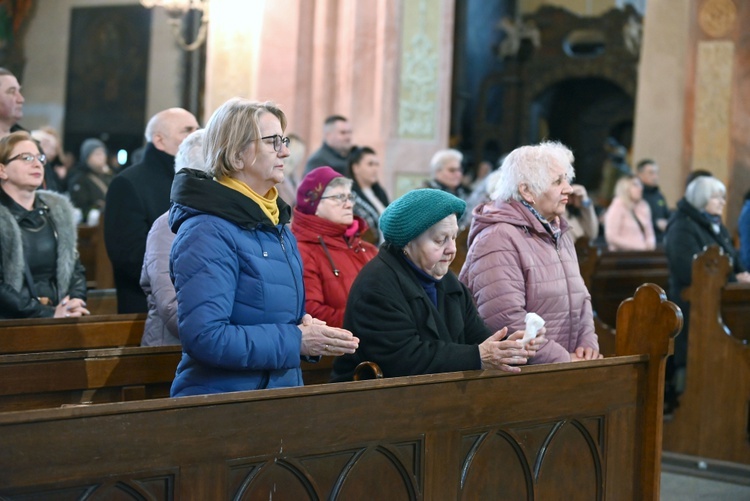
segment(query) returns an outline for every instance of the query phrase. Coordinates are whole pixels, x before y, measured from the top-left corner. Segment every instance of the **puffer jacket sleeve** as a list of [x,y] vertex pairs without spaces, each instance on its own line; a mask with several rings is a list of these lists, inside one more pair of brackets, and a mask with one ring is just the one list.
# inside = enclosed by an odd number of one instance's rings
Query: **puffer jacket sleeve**
[[[461,273],[461,279],[472,292],[477,305],[480,316],[493,332],[507,326],[509,335],[525,328],[526,304],[526,280],[519,254],[524,250],[519,249],[507,232],[509,225],[495,225],[485,237],[472,243],[466,265]],[[550,338],[531,360],[533,364],[564,362],[570,361],[570,353],[564,347]],[[514,228],[508,231],[521,231]]]
[[146,245],[146,251],[142,273],[141,284],[143,284],[145,275],[146,282],[150,286],[158,316],[166,326],[170,334],[179,339],[177,312],[177,299],[174,286],[169,273],[169,263],[171,247],[175,237],[167,223],[167,217],[164,215],[157,219],[149,232]]
[[240,269],[236,233],[227,230],[227,226],[217,222],[204,220],[191,227],[192,220],[184,223],[188,228],[181,228],[173,244],[170,264],[178,301],[178,325],[183,351],[198,362],[214,367],[235,370],[270,370],[300,367],[301,330],[295,324],[270,324],[236,325],[231,322]]

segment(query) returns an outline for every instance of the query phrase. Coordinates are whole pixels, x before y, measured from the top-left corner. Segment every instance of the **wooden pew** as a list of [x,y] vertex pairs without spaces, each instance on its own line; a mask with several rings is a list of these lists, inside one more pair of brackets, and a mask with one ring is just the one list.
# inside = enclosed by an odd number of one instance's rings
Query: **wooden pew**
[[456,244],[456,255],[449,267],[457,277],[459,275],[467,256],[468,250],[468,235],[471,228],[467,227],[460,231],[461,232],[457,235]]
[[87,308],[90,312],[92,316],[97,315],[117,315],[117,302],[116,289],[112,288],[107,289],[89,289],[87,292]]
[[653,283],[667,289],[669,275],[667,259],[664,250],[636,252],[613,252],[602,249],[594,272],[591,277],[589,290],[592,295],[592,306],[603,323],[613,326],[618,306],[625,299],[642,283]]
[[[598,264],[601,254],[601,248],[594,246],[588,238],[583,237],[578,239],[575,243],[576,252],[578,257],[580,271],[585,284],[590,294],[593,294],[591,284],[592,278]],[[615,332],[614,326],[604,323],[599,317],[595,310],[594,313],[594,326],[598,339],[600,353],[607,357],[616,355]]]
[[713,245],[693,260],[692,285],[683,295],[691,302],[688,344],[688,357],[685,392],[680,399],[680,406],[675,410],[673,420],[664,424],[664,451],[714,460],[750,464],[750,285],[726,283],[731,267],[728,257]]
[[146,318],[146,314],[129,314],[125,315],[108,315],[58,319],[34,319],[4,320],[0,321],[0,355],[7,354],[75,350],[97,348],[139,346],[142,338]]
[[654,286],[645,286],[620,308],[618,346],[622,357],[586,362],[525,367],[519,376],[496,371],[474,371],[283,389],[8,413],[0,413],[0,446],[7,453],[0,455],[0,496],[45,499],[95,497],[102,499],[128,497],[156,499],[402,499],[658,499],[664,363],[674,335],[681,326],[679,312]]
[[[182,355],[180,346],[132,347],[0,355],[0,412],[51,408],[69,405],[84,405],[168,397],[176,369]],[[323,357],[319,363],[302,362],[303,379],[306,385],[328,383],[332,369],[333,357]]]
[[90,288],[95,288],[106,289],[114,287],[114,283],[113,274],[110,261],[107,254],[103,236],[103,222],[104,218],[102,214],[98,225],[94,226],[86,225],[78,225],[78,243],[77,247],[81,261],[86,270],[87,283]]
[[581,238],[576,242],[576,246],[581,274],[592,297],[592,306],[595,312],[595,328],[600,340],[600,351],[607,356],[614,354],[613,328],[618,307],[638,286],[644,283],[654,283],[664,289],[668,286],[669,271],[666,256],[663,250],[627,252],[614,252],[592,245],[589,240]]
[[181,356],[181,346],[164,347],[132,347],[6,355],[0,355],[0,412],[60,407],[68,405],[82,405],[169,397],[169,392],[176,368]]
[[88,287],[92,288],[96,287],[96,267],[97,263],[96,258],[97,243],[98,243],[96,231],[97,227],[84,224],[80,224],[77,228],[78,239],[77,242],[77,249],[79,254],[80,260],[86,271],[87,283]]

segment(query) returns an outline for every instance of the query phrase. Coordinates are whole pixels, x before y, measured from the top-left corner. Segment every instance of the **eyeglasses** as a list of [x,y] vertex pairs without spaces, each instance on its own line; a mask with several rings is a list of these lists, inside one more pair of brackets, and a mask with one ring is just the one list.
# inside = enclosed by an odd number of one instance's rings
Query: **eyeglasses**
[[45,164],[46,162],[46,155],[42,154],[34,155],[30,153],[22,153],[10,158],[6,162],[6,164],[12,161],[19,159],[27,163],[32,163],[36,158],[40,163]]
[[344,204],[347,200],[355,204],[357,200],[357,196],[354,192],[349,194],[341,194],[321,197],[321,199],[331,199],[335,200],[338,204]]
[[290,137],[282,137],[281,135],[275,134],[276,135],[261,137],[261,140],[273,139],[273,147],[276,152],[280,152],[282,144],[288,148],[290,144]]

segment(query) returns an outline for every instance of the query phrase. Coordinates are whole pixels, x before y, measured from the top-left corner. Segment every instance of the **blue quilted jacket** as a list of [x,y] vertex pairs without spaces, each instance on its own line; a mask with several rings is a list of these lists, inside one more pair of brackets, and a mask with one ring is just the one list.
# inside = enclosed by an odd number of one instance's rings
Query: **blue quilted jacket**
[[300,354],[301,332],[297,326],[303,316],[305,302],[301,260],[295,239],[287,225],[291,211],[283,201],[278,201],[282,217],[275,227],[254,202],[240,193],[225,187],[198,171],[183,170],[175,178],[171,193],[170,227],[176,234],[170,257],[170,272],[176,289],[178,306],[178,323],[183,352],[171,390],[172,396],[180,396],[282,387],[301,386]]

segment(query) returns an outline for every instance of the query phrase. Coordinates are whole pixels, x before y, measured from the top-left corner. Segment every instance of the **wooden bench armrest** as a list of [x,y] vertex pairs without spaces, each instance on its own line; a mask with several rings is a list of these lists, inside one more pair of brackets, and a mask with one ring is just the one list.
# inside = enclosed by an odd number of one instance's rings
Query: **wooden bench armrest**
[[[353,377],[353,381],[359,381],[365,379],[381,379],[384,377],[382,371],[377,363],[369,361],[364,361],[358,365],[355,369]],[[369,371],[369,377],[365,377],[368,376],[367,371]]]

